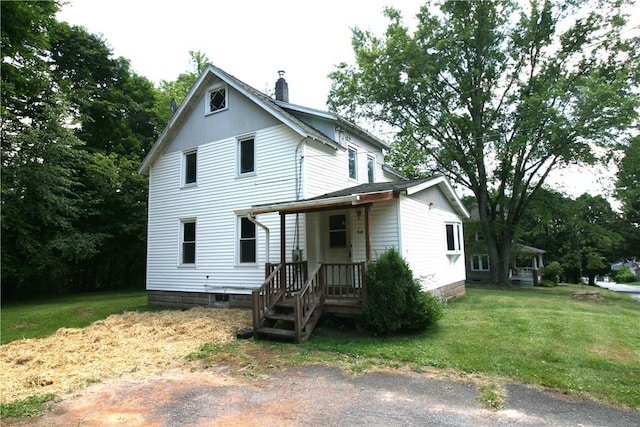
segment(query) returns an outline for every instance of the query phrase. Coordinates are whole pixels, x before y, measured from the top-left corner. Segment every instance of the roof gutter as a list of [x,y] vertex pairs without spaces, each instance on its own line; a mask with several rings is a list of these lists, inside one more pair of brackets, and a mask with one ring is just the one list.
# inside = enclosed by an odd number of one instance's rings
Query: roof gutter
[[360,195],[347,195],[349,196],[344,196],[327,199],[297,201],[278,203],[267,205],[255,206],[251,208],[238,210],[234,211],[238,215],[256,215],[260,214],[284,211],[293,211],[299,209],[301,210],[319,208],[335,205],[356,205],[360,198]]

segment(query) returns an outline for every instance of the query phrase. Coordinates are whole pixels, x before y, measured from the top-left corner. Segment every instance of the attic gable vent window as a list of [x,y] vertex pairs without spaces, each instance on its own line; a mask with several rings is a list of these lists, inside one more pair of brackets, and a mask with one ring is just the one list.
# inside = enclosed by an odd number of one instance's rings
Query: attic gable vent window
[[214,113],[223,110],[227,108],[227,92],[226,87],[222,87],[209,92],[209,106],[208,113]]

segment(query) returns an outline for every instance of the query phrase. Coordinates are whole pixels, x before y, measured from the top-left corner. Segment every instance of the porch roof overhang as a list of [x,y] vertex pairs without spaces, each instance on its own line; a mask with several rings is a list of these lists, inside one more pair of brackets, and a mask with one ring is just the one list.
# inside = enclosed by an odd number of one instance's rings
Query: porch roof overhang
[[257,215],[276,212],[283,214],[287,214],[300,213],[323,210],[327,210],[365,205],[398,197],[397,193],[391,190],[383,191],[345,195],[339,196],[319,198],[315,198],[298,201],[279,202],[271,204],[257,205],[250,208],[235,210],[234,213],[241,216],[250,215]]

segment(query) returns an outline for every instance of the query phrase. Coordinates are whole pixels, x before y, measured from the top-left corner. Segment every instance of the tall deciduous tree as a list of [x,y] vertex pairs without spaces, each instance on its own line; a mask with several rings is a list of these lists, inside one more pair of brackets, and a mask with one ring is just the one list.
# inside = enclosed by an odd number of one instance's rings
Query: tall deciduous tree
[[618,0],[530,1],[527,6],[507,0],[485,1],[457,1],[428,2],[417,15],[417,28],[412,32],[403,24],[400,13],[390,7],[384,11],[390,22],[383,38],[359,29],[353,31],[354,65],[341,64],[331,75],[333,82],[329,100],[330,108],[353,118],[385,123],[397,132],[391,158],[394,164],[409,176],[439,172],[471,190],[477,199],[482,227],[489,249],[492,277],[496,283],[507,283],[511,247],[520,220],[531,198],[555,168],[576,163],[593,163],[601,151],[607,152],[636,119],[639,98],[632,88],[637,86],[640,45],[637,38],[625,38],[626,18]]
[[625,243],[626,257],[636,257],[640,258],[640,136],[631,139],[625,149],[625,153],[619,165],[616,184],[616,196],[622,205],[622,212],[626,222],[626,228],[623,232]]
[[147,180],[136,173],[139,164],[157,136],[161,127],[160,120],[154,112],[157,91],[149,80],[134,73],[126,59],[113,57],[111,51],[101,37],[89,33],[83,28],[58,22],[50,31],[50,53],[52,64],[52,79],[71,106],[68,113],[69,121],[73,123],[75,133],[85,144],[87,160],[77,167],[81,184],[82,196],[79,206],[83,214],[74,223],[74,227],[81,232],[93,235],[98,251],[83,259],[72,260],[73,270],[69,277],[74,290],[107,289],[142,283],[144,275],[146,240],[146,202]]
[[[78,207],[78,182],[76,178],[77,165],[82,163],[84,155],[81,143],[64,124],[65,99],[53,88],[49,75],[50,65],[48,59],[49,29],[54,22],[53,17],[58,7],[57,2],[1,2],[2,56],[1,93],[2,173],[2,281],[3,298],[19,292],[34,292],[46,288],[43,284],[54,284],[67,273],[66,265],[60,258],[81,257],[95,249],[90,239],[74,230],[73,224],[80,214]],[[66,244],[71,240],[75,240],[73,245]]]
[[113,57],[103,40],[81,28],[55,21],[58,2],[17,2],[2,2],[2,87],[2,283],[3,297],[19,294],[33,295],[38,292],[103,289],[142,283],[144,272],[146,222],[146,179],[137,173],[138,166],[159,132],[160,123],[154,112],[157,91],[149,81],[131,72],[128,60]]

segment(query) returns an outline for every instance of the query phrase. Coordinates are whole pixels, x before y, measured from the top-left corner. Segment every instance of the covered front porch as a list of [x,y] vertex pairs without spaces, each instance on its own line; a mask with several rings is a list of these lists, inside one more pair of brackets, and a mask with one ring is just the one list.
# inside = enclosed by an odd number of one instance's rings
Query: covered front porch
[[512,257],[510,273],[510,280],[512,284],[518,284],[532,286],[537,286],[542,279],[542,271],[544,267],[543,254],[547,251],[530,246],[517,243],[514,247],[514,253]]
[[[397,196],[392,192],[384,192],[325,198],[257,207],[244,214],[253,216],[265,213],[278,212],[280,216],[280,259],[278,263],[267,262],[265,266],[265,279],[260,288],[252,292],[253,326],[255,338],[282,339],[300,342],[308,339],[319,319],[325,313],[340,316],[362,316],[366,300],[366,286],[365,271],[367,263],[372,259],[371,209],[374,202],[389,200]],[[304,224],[299,225],[307,232],[307,251],[296,247],[287,261],[287,241],[298,239],[287,235],[287,215],[296,215],[297,222],[300,214],[304,214]],[[296,232],[300,228],[296,222]]]

